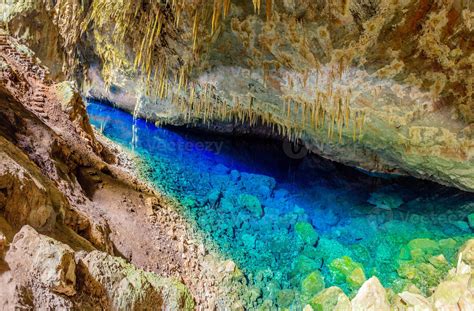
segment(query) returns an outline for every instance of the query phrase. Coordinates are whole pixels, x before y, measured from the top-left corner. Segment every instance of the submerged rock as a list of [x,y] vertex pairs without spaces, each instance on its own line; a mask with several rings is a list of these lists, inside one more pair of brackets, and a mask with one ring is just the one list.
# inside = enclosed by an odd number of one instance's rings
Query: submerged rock
[[335,281],[340,284],[343,283],[347,283],[351,289],[357,289],[364,283],[366,279],[363,267],[360,263],[354,262],[351,258],[347,256],[343,256],[332,261],[329,265],[329,269]]
[[409,258],[417,259],[421,257],[432,256],[430,255],[438,254],[440,250],[439,246],[437,242],[430,239],[423,238],[417,239],[411,240],[401,251],[400,258],[410,259]]
[[316,294],[323,290],[325,286],[324,278],[319,270],[317,270],[312,272],[304,278],[301,284],[301,289],[303,297],[307,297],[307,299],[311,298],[312,297]]
[[382,192],[375,192],[371,193],[369,200],[368,198],[368,203],[372,204],[378,208],[381,209],[388,210],[395,209],[401,206],[404,202],[402,198],[396,194],[394,193],[388,193],[384,191],[380,191]]
[[277,303],[280,308],[286,308],[290,306],[293,302],[295,298],[295,294],[293,290],[289,289],[284,289],[280,291],[279,290],[277,297]]
[[292,267],[292,269],[290,273],[290,277],[294,279],[299,277],[297,276],[304,276],[320,268],[320,264],[316,261],[303,255],[299,255],[293,262]]
[[314,245],[318,242],[319,236],[317,232],[311,224],[307,222],[297,222],[295,226],[295,230],[299,238],[305,243],[310,245]]
[[252,195],[248,194],[241,194],[238,199],[239,206],[248,210],[254,216],[259,218],[263,216],[263,209],[260,202],[258,198]]
[[468,223],[470,227],[470,228],[474,230],[474,213],[470,214],[469,214],[467,218],[468,219]]
[[225,175],[229,173],[230,171],[230,169],[226,166],[222,164],[218,164],[212,168],[212,173],[217,174]]

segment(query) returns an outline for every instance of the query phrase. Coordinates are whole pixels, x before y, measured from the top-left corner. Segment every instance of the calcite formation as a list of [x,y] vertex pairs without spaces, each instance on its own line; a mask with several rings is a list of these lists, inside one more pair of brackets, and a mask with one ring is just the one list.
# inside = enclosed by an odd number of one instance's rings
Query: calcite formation
[[[66,72],[81,84],[84,94],[111,101],[135,114],[166,124],[200,126],[213,125],[214,130],[232,131],[242,124],[255,128],[266,128],[275,135],[306,144],[312,151],[335,160],[372,171],[409,174],[472,191],[474,187],[474,163],[473,125],[474,117],[473,36],[474,14],[471,2],[453,0],[443,1],[410,0],[406,1],[318,1],[178,0],[162,2],[143,0],[131,2],[96,0],[85,3],[76,0],[46,1],[22,1],[6,6],[4,20],[11,32],[25,39],[45,63],[52,65],[55,76]],[[65,71],[58,68],[58,59],[63,60]]]

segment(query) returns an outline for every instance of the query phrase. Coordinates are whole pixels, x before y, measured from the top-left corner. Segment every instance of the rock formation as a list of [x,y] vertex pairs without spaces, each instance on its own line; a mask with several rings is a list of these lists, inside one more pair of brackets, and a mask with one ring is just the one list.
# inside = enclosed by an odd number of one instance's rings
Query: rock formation
[[159,277],[155,274],[137,269],[123,260],[99,251],[93,251],[87,254],[82,251],[75,253],[71,247],[52,239],[37,233],[32,227],[25,225],[15,236],[4,259],[11,270],[1,275],[4,281],[8,276],[8,282],[2,283],[2,291],[10,287],[15,294],[3,300],[2,309],[32,308],[40,310],[55,309],[72,310],[76,309],[129,310],[150,310],[154,309],[193,310],[194,303],[187,289],[180,283]]
[[[312,151],[329,158],[370,171],[411,175],[474,192],[474,43],[474,9],[471,1],[384,0],[318,1],[296,0],[178,0],[168,1],[56,0],[7,0],[0,3],[0,241],[0,305],[1,309],[130,310],[185,310],[272,309],[277,307],[270,299],[257,306],[262,291],[249,285],[246,277],[233,260],[225,260],[180,213],[175,203],[147,186],[130,173],[131,156],[92,130],[81,95],[112,102],[136,116],[144,116],[161,124],[196,127],[226,133],[268,135],[304,144]],[[316,265],[302,282],[305,310],[470,310],[474,304],[474,239],[470,240],[459,250],[457,266],[442,276],[430,275],[419,288],[408,282],[400,293],[384,288],[375,275],[367,279],[361,265],[345,255],[334,260],[327,266],[350,285],[354,295],[344,293],[341,288],[327,286]],[[419,267],[447,266],[445,257],[423,252],[433,247],[430,239],[415,239],[401,251],[425,255],[429,263],[406,260],[400,267],[406,278],[418,281],[426,275],[415,273]],[[301,243],[310,246],[327,243],[308,222],[299,222],[295,228]],[[247,194],[239,196],[238,205],[258,219],[266,214],[258,197]],[[397,209],[404,200],[377,193],[368,201],[381,210]],[[295,290],[279,289],[275,299],[279,308],[294,308]],[[242,243],[255,243],[255,238],[247,234]],[[303,259],[295,269],[308,269]]]
[[[33,308],[38,309],[84,309],[139,310],[156,308],[193,310],[195,302],[209,309],[218,303],[227,306],[238,300],[229,293],[233,288],[226,285],[226,273],[217,271],[220,264],[218,256],[203,246],[190,227],[178,215],[174,206],[122,168],[131,160],[121,151],[107,141],[100,142],[91,128],[82,99],[71,82],[55,83],[31,51],[3,32],[0,37],[0,286],[1,309]],[[129,239],[138,234],[144,235],[138,242]],[[124,257],[147,272],[113,255]],[[135,214],[128,214],[132,206]],[[217,303],[218,296],[226,296]],[[115,164],[123,160],[120,167]]]
[[407,1],[318,1],[226,0],[204,1],[176,0],[163,3],[143,0],[126,3],[103,0],[83,2],[77,0],[45,1],[22,1],[5,6],[4,21],[15,35],[24,39],[56,76],[67,75],[79,82],[84,94],[116,103],[119,107],[165,124],[208,127],[214,131],[268,133],[302,143],[314,152],[334,160],[373,171],[414,175],[470,191],[474,189],[473,102],[473,33],[474,17],[472,3],[458,0],[442,1],[411,0]]

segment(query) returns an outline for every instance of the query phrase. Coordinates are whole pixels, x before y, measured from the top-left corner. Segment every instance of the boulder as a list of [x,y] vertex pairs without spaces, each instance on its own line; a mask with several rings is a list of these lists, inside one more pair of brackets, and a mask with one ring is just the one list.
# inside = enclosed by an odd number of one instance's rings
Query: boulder
[[53,207],[53,203],[66,205],[62,197],[50,182],[46,180],[37,167],[22,154],[16,150],[11,151],[6,149],[9,143],[3,141],[0,136],[0,187],[3,191],[2,195],[3,199],[0,198],[0,210],[4,210],[4,217],[12,226],[17,227],[27,224],[37,229],[46,230],[50,229],[54,224],[56,220],[56,213]]
[[260,202],[258,198],[252,195],[248,194],[241,194],[239,197],[238,202],[240,207],[243,208],[247,209],[250,213],[256,217],[260,217],[259,218],[263,216],[263,209]]
[[377,277],[372,277],[364,283],[353,300],[351,302],[353,311],[390,311],[390,305],[386,296],[386,292],[384,288],[380,282]]
[[399,258],[408,260],[409,259],[420,260],[427,257],[440,253],[440,249],[439,244],[435,241],[430,239],[424,238],[415,239],[411,240],[408,244],[402,247]]
[[89,294],[96,297],[105,296],[109,308],[116,310],[154,310],[158,309],[177,310],[194,310],[194,302],[187,288],[182,284],[174,280],[160,277],[154,274],[136,268],[121,258],[111,256],[105,253],[98,251],[93,251],[79,260],[79,274],[84,283],[84,291]]
[[474,239],[470,239],[462,246],[459,252],[460,256],[462,253],[462,259],[464,262],[472,267],[474,267]]
[[292,265],[292,269],[290,273],[290,278],[295,278],[299,276],[305,276],[313,271],[318,269],[321,265],[316,261],[308,257],[303,255],[299,255],[293,262]]
[[363,266],[359,263],[355,262],[351,258],[347,256],[343,256],[343,257],[335,259],[329,264],[329,269],[334,278],[337,283],[347,283],[351,289],[357,289],[363,284],[366,279],[365,274],[363,270]]
[[[430,298],[436,310],[459,310],[460,304],[464,304],[468,306],[474,306],[474,298],[473,293],[469,290],[468,285],[469,281],[469,277],[465,278],[460,278],[449,280],[444,281],[440,284],[438,286],[433,294]],[[469,308],[462,310],[470,310]]]
[[323,290],[325,286],[324,278],[319,270],[315,270],[305,277],[301,283],[301,288],[302,294],[303,296],[308,298],[308,299],[312,297]]
[[375,192],[371,193],[369,200],[368,198],[368,203],[372,204],[376,207],[380,209],[388,210],[395,209],[402,205],[404,202],[402,198],[398,195],[393,193],[387,193],[383,191],[379,192]]
[[287,308],[291,306],[295,298],[295,294],[293,290],[289,289],[284,289],[280,291],[279,290],[277,297],[277,303],[280,308],[280,309],[285,308]]
[[20,287],[41,287],[53,292],[71,296],[76,293],[75,287],[76,281],[74,251],[68,246],[38,233],[31,227],[26,225],[16,234],[6,255],[5,259],[13,273],[17,282]]
[[301,240],[305,243],[310,245],[314,245],[318,242],[319,236],[317,232],[311,224],[307,222],[300,222],[296,223],[295,228],[296,233]]
[[315,296],[311,299],[310,304],[314,310],[319,311],[351,311],[351,303],[348,297],[344,293],[341,289],[335,286],[332,286],[322,291]]
[[408,309],[419,310],[432,310],[432,306],[428,299],[419,294],[412,293],[407,291],[406,291],[399,294],[398,295],[399,299],[400,297],[400,302],[402,303],[404,308]]
[[472,214],[469,214],[467,218],[468,222],[469,225],[471,229],[474,229],[474,213],[470,213]]

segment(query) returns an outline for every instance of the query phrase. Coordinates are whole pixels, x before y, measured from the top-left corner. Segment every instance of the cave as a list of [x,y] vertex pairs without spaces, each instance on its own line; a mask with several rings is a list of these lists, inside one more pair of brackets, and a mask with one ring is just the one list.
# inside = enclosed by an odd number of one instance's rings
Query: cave
[[0,301],[1,309],[134,310],[469,310],[474,308],[474,66],[474,2],[458,0],[264,0],[87,0],[4,0],[0,5]]

